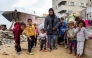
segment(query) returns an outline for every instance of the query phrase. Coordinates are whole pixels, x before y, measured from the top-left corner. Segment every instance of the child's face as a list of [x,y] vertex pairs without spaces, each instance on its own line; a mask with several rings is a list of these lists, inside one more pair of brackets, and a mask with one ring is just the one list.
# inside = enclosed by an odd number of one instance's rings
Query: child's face
[[32,25],[32,21],[30,19],[28,22],[29,25]]
[[23,31],[26,27],[25,25],[21,25],[20,27]]
[[62,23],[62,26],[64,26],[64,23]]
[[63,22],[62,18],[61,20],[60,18],[60,22]]
[[43,29],[42,31],[41,29],[41,33],[44,33]]
[[69,27],[71,29],[75,28],[74,27],[74,25],[70,24]]
[[83,27],[83,23],[79,23],[79,27]]

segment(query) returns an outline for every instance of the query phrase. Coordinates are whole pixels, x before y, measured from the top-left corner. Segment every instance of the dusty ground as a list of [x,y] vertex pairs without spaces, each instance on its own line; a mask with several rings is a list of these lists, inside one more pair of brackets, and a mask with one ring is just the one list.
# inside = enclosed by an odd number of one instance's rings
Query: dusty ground
[[[62,46],[57,48],[59,49],[58,50],[54,50],[51,52],[48,51],[48,52],[39,51],[39,45],[35,48],[33,49],[34,55],[29,55],[27,49],[27,43],[21,43],[22,51],[20,55],[17,55],[14,49],[14,45],[12,44],[4,45],[0,47],[0,58],[76,58],[75,55],[74,57],[72,53],[71,55],[67,53],[69,52],[68,49],[66,49]],[[9,55],[3,55],[3,54],[5,52]]]

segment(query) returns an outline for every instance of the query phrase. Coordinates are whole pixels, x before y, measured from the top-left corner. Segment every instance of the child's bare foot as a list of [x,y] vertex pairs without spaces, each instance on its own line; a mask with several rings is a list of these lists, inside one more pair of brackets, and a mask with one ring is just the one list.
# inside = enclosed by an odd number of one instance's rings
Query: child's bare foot
[[76,56],[76,54],[73,55]]
[[76,58],[79,58],[79,55],[77,55]]

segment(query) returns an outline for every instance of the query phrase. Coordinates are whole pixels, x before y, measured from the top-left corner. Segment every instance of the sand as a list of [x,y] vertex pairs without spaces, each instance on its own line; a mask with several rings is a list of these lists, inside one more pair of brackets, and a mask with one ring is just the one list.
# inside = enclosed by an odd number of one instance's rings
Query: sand
[[[53,52],[46,51],[48,52],[39,51],[39,45],[37,45],[37,47],[33,49],[34,55],[29,55],[27,49],[27,42],[23,42],[25,43],[21,43],[22,51],[20,55],[17,55],[15,49],[14,48],[14,44],[7,44],[0,47],[0,58],[76,58],[76,57],[72,55],[74,54],[68,54],[69,50],[64,48],[64,46],[58,46],[58,49],[56,50],[51,51]],[[4,51],[6,54],[6,55],[3,55]],[[9,55],[7,55],[7,54],[8,54]]]

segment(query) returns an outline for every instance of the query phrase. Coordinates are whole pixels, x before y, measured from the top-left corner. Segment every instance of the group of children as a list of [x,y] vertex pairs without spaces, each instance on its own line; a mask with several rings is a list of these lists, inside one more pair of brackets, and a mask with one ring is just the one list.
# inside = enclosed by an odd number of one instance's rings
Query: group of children
[[[69,54],[72,54],[73,51],[72,51],[72,48],[74,48],[74,55],[77,55],[77,58],[81,58],[82,53],[83,54],[83,50],[84,50],[84,43],[85,43],[85,39],[88,39],[88,35],[85,27],[85,22],[83,20],[80,20],[77,22],[77,25],[74,24],[74,22],[73,22],[72,21],[66,24],[64,21],[64,19],[62,18],[60,19],[60,24],[57,24],[59,28],[58,29],[59,29],[59,39],[58,39],[58,45],[61,45],[60,42],[64,41],[65,44],[65,49],[68,46],[70,50]],[[61,24],[61,25],[60,25]]]
[[[59,31],[58,45],[61,45],[61,42],[64,42],[66,46],[69,44],[70,53],[69,54],[73,53],[72,52],[72,48],[74,47],[74,52],[75,54],[73,55],[77,55],[77,58],[81,58],[81,56],[83,53],[84,46],[85,40],[86,39],[88,39],[87,30],[86,32],[85,23],[83,20],[79,20],[77,23],[76,28],[74,22],[72,22],[66,23],[64,20],[64,18],[61,18],[60,21],[56,26],[58,33]],[[40,38],[40,52],[43,48],[44,45],[44,52],[46,52],[46,43],[48,43],[48,39],[47,41],[48,37],[47,34],[46,34],[44,29],[41,29],[41,33],[40,34],[38,32],[36,25],[33,25],[32,23],[32,19],[28,19],[28,25],[26,26],[24,22],[23,24],[23,22],[19,24],[18,22],[16,23],[13,30],[15,42],[15,48],[17,52],[17,54],[20,54],[21,49],[20,44],[20,36],[24,29],[27,31],[25,32],[27,37],[28,37],[28,52],[32,55],[33,55],[32,50],[32,49],[35,45],[36,48],[37,41],[37,37],[38,33]]]

